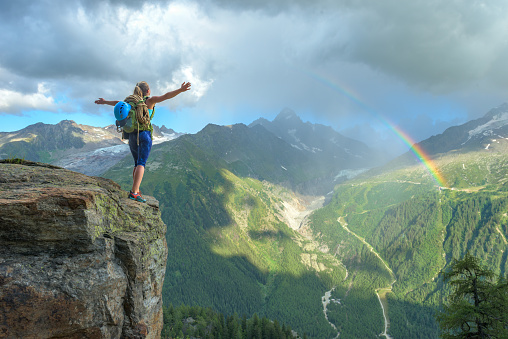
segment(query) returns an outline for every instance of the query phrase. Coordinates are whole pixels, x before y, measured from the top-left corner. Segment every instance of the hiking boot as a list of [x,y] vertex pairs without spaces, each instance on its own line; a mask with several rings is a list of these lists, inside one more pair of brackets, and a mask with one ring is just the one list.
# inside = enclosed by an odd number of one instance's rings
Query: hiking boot
[[131,190],[129,193],[128,199],[129,198],[136,201],[144,203],[146,202],[146,199],[143,199],[140,192],[136,193],[133,193]]

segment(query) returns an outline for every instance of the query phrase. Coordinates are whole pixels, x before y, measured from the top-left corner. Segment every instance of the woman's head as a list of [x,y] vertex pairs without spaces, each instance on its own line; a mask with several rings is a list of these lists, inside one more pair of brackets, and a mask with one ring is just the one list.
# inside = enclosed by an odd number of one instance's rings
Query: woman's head
[[148,84],[144,81],[142,81],[137,83],[133,94],[142,97],[149,96],[150,89]]

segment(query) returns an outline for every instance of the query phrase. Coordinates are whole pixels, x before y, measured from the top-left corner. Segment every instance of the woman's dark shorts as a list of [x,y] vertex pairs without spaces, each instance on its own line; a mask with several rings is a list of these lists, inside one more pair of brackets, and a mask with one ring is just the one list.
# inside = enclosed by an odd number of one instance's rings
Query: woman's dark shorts
[[136,130],[135,132],[129,133],[129,144],[130,150],[134,159],[135,166],[141,165],[145,167],[152,146],[151,131],[139,131],[139,147],[137,144],[137,140],[138,134]]

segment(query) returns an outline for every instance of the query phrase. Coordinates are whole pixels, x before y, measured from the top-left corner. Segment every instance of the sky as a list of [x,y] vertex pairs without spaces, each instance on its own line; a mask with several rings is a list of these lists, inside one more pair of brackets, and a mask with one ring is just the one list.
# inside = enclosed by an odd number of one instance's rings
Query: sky
[[417,142],[443,132],[446,128],[478,118],[508,100],[508,2],[504,0],[385,0],[381,1],[359,0],[203,0],[142,1],[132,0],[18,0],[0,2],[0,113],[3,132],[15,131],[38,122],[53,124],[66,119],[82,124],[103,127],[114,123],[113,107],[93,104],[96,99],[121,100],[131,94],[137,81],[148,81],[153,96],[178,89],[183,82],[192,82],[192,89],[158,105],[153,123],[179,132],[196,133],[209,123],[224,125],[239,123],[248,124],[260,117],[272,120],[285,108],[293,110],[302,120],[331,126],[340,133],[379,148],[400,154],[408,148],[393,131],[393,125]]

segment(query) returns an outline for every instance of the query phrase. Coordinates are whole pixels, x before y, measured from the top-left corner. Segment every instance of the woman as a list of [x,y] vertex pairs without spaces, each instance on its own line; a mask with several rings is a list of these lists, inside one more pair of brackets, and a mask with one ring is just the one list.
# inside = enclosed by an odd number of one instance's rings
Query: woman
[[[150,121],[153,116],[155,104],[159,103],[172,98],[183,92],[190,90],[191,84],[188,82],[184,82],[179,89],[168,92],[163,95],[150,97],[151,92],[149,86],[146,82],[143,81],[136,84],[133,95],[126,98],[125,102],[133,99],[131,98],[140,98],[139,102],[142,103],[137,105],[141,113],[148,117],[147,123],[137,125],[138,129],[131,133],[127,133],[129,141],[129,146],[134,159],[133,180],[133,184],[128,196],[131,199],[140,202],[147,202],[141,195],[139,188],[144,174],[146,162],[148,158],[151,149],[153,128]],[[94,103],[114,106],[120,101],[108,101],[100,98]]]

